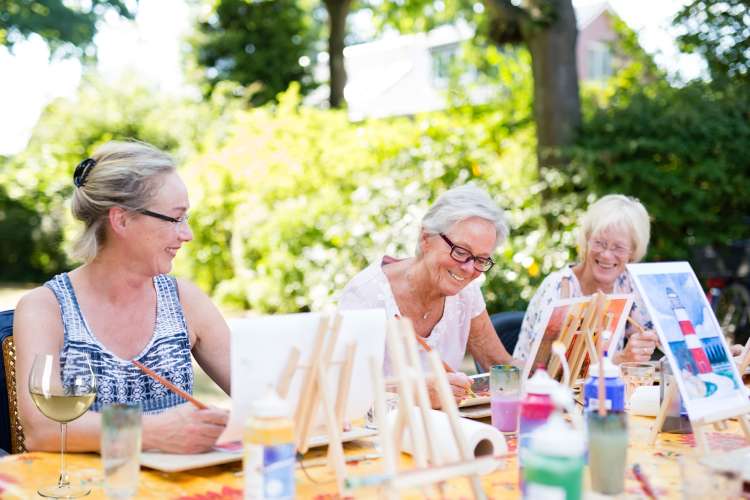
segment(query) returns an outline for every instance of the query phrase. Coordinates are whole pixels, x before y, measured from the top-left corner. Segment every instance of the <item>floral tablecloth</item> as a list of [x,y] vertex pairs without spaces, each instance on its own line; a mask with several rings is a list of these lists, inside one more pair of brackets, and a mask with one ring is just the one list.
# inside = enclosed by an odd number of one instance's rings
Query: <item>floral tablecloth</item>
[[[243,483],[241,462],[231,464],[177,473],[167,473],[146,469],[141,470],[138,498],[201,500],[242,499]],[[695,443],[691,434],[685,435],[662,434],[654,448],[646,444],[649,426],[654,419],[631,417],[628,462],[640,464],[660,498],[680,498],[680,475],[677,458],[682,455],[692,454]],[[39,452],[4,457],[0,462],[0,493],[3,498],[39,498],[36,494],[37,488],[56,482],[59,469],[59,454]],[[313,451],[305,456],[306,467],[297,466],[297,497],[320,500],[337,498],[335,477],[332,471],[322,464],[322,451]],[[92,493],[88,498],[103,498],[101,461],[96,454],[68,454],[67,462],[72,483],[85,483],[91,485]],[[518,471],[515,457],[505,459],[504,467],[481,479],[482,485],[490,498],[519,498]],[[381,471],[380,459],[370,457],[377,452],[377,441],[364,440],[346,444],[347,456],[369,457],[347,464],[347,475],[362,475]],[[737,425],[732,422],[728,431],[708,433],[712,450],[732,450],[750,445],[741,434]],[[470,498],[472,494],[466,479],[455,479],[444,484],[442,495],[449,499]],[[644,498],[643,491],[631,472],[627,472],[626,492],[619,498]],[[420,491],[406,492],[405,498],[440,498],[441,493],[432,487]],[[353,498],[376,498],[378,491],[372,488],[350,492]],[[407,467],[411,464],[410,457],[402,455],[402,466]],[[515,449],[515,439],[508,439],[510,448]]]

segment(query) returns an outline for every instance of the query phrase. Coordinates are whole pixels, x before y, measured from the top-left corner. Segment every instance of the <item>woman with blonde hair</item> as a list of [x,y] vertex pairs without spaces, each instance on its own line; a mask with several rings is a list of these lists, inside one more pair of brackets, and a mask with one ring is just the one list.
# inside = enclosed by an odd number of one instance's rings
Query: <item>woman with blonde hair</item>
[[139,370],[132,361],[140,362],[188,393],[192,393],[193,379],[191,353],[207,373],[228,393],[230,384],[228,327],[211,300],[192,283],[170,276],[172,262],[180,248],[194,237],[188,224],[189,195],[171,157],[148,144],[137,142],[108,142],[97,149],[91,157],[81,162],[74,171],[73,215],[86,226],[74,250],[84,264],[70,272],[59,274],[21,299],[15,312],[14,333],[17,357],[18,402],[28,450],[57,450],[60,446],[58,426],[39,412],[29,396],[27,377],[36,353],[59,354],[62,365],[71,351],[87,353],[97,380],[97,394],[90,411],[68,425],[68,447],[74,451],[99,450],[102,407],[115,403],[139,403],[143,411],[143,448],[178,453],[195,453],[209,450],[226,425],[227,411],[211,408],[198,410]]
[[611,194],[605,196],[590,206],[580,223],[577,237],[580,262],[566,267],[547,276],[538,289],[527,308],[513,356],[520,359],[527,359],[541,327],[542,316],[545,310],[558,299],[591,295],[599,291],[609,294],[624,293],[635,293],[635,299],[630,315],[645,328],[645,332],[634,331],[630,323],[626,329],[627,341],[624,350],[614,353],[613,360],[617,363],[624,361],[648,361],[658,343],[658,339],[642,300],[635,290],[625,267],[627,263],[640,261],[646,254],[650,237],[650,221],[646,209],[637,199],[619,194]]

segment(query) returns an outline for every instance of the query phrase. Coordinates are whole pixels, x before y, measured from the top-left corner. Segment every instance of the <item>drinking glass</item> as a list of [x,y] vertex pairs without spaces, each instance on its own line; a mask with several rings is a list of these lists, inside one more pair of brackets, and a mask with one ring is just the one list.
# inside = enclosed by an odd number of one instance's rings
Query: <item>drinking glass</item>
[[620,364],[621,371],[625,386],[625,395],[626,407],[630,408],[630,400],[633,393],[637,387],[644,386],[648,386],[652,385],[655,379],[655,366],[650,363],[626,362]]
[[88,355],[84,352],[69,350],[61,355],[57,354],[36,354],[29,377],[29,389],[32,400],[40,411],[48,418],[61,424],[60,473],[57,485],[39,489],[38,494],[43,497],[56,498],[76,498],[90,494],[90,488],[71,486],[65,467],[65,458],[64,453],[66,437],[66,424],[78,418],[88,410],[96,397],[96,381]]
[[492,425],[502,432],[516,432],[518,428],[519,409],[520,399],[520,371],[518,367],[508,364],[503,364],[499,365],[493,365],[490,370],[490,391],[491,417]]
[[141,435],[141,407],[139,403],[133,404],[119,404],[107,405],[102,409],[101,453],[104,469],[104,487],[105,493],[109,498],[124,499],[134,497],[137,492],[140,467]]

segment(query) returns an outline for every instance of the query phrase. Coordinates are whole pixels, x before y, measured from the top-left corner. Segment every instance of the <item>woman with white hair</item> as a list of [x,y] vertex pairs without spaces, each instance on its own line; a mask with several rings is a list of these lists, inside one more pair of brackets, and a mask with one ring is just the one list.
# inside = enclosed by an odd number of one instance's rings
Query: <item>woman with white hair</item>
[[540,323],[545,310],[558,299],[585,296],[601,291],[608,294],[636,293],[630,316],[646,329],[644,333],[638,332],[629,324],[626,330],[627,344],[622,351],[613,354],[614,362],[649,360],[658,342],[652,323],[641,298],[635,291],[625,266],[630,262],[638,262],[645,256],[650,238],[650,222],[646,209],[637,199],[619,194],[605,195],[591,206],[581,220],[578,236],[578,250],[582,262],[570,265],[546,277],[530,302],[525,314],[513,357],[520,359],[527,358],[541,327]]
[[71,353],[87,353],[96,377],[96,396],[90,411],[68,425],[68,447],[73,451],[99,451],[102,407],[115,403],[139,403],[143,411],[143,448],[176,453],[196,453],[210,450],[227,423],[227,411],[213,408],[197,409],[135,367],[133,361],[142,363],[189,394],[193,389],[192,354],[206,372],[229,393],[229,328],[209,298],[194,284],[168,275],[178,250],[194,237],[188,224],[189,195],[170,156],[143,142],[108,142],[97,149],[92,155],[75,168],[72,214],[86,226],[76,246],[76,256],[84,263],[70,272],[60,274],[22,298],[15,311],[14,334],[17,358],[18,403],[27,449],[50,451],[60,449],[59,428],[36,409],[28,391],[28,377],[36,352],[59,355],[64,373],[74,375],[76,367],[66,363]]
[[[504,242],[509,232],[504,214],[485,191],[471,184],[449,190],[441,195],[423,218],[415,256],[403,260],[386,256],[378,260],[354,277],[344,289],[339,306],[344,309],[371,308],[383,308],[389,317],[399,316],[411,319],[416,333],[456,372],[448,374],[454,395],[459,400],[465,396],[471,380],[459,370],[467,349],[481,366],[486,369],[493,364],[509,362],[513,360],[496,335],[488,315],[477,278],[491,269],[495,263],[491,257],[495,249]],[[392,373],[387,351],[384,367],[386,374]],[[436,392],[431,389],[430,394],[434,407],[439,405]],[[427,361],[422,351],[423,365]]]

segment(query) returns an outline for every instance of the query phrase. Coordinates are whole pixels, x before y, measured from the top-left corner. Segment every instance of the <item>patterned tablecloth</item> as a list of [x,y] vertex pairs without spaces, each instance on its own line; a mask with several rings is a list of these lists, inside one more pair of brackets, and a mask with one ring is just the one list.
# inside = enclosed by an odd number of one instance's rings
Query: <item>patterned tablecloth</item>
[[[181,499],[199,500],[242,499],[243,481],[240,462],[232,464],[177,473],[166,473],[145,469],[141,471],[138,498]],[[695,445],[692,434],[684,435],[662,434],[655,447],[646,446],[647,430],[653,419],[631,416],[628,462],[640,464],[660,498],[679,498],[681,494],[678,456],[692,454]],[[54,483],[58,476],[59,454],[35,452],[5,457],[0,462],[0,492],[3,498],[39,498],[36,494],[37,488]],[[333,472],[321,464],[322,451],[312,451],[304,457],[308,465],[304,470],[297,465],[297,497],[319,500],[337,498]],[[69,454],[67,461],[72,483],[91,484],[92,492],[88,498],[105,498],[101,487],[102,471],[99,457],[94,454]],[[483,478],[482,485],[490,498],[520,498],[517,481],[518,475],[516,458],[506,458],[504,467]],[[712,450],[733,450],[750,445],[744,440],[737,425],[732,423],[728,431],[708,433]],[[468,480],[458,479],[444,484],[443,496],[449,499],[471,498]],[[381,471],[380,459],[373,458],[347,464],[347,475],[361,475]],[[376,440],[363,440],[346,444],[346,452],[349,457],[377,454]],[[644,498],[643,492],[631,472],[627,472],[626,492],[618,498]],[[437,489],[409,492],[404,498],[441,498]],[[377,496],[375,488],[353,491],[353,498],[373,498]],[[402,465],[407,466],[411,463],[408,456],[402,455]],[[509,447],[515,449],[515,439],[508,439]],[[594,494],[588,494],[587,498],[596,498]]]

